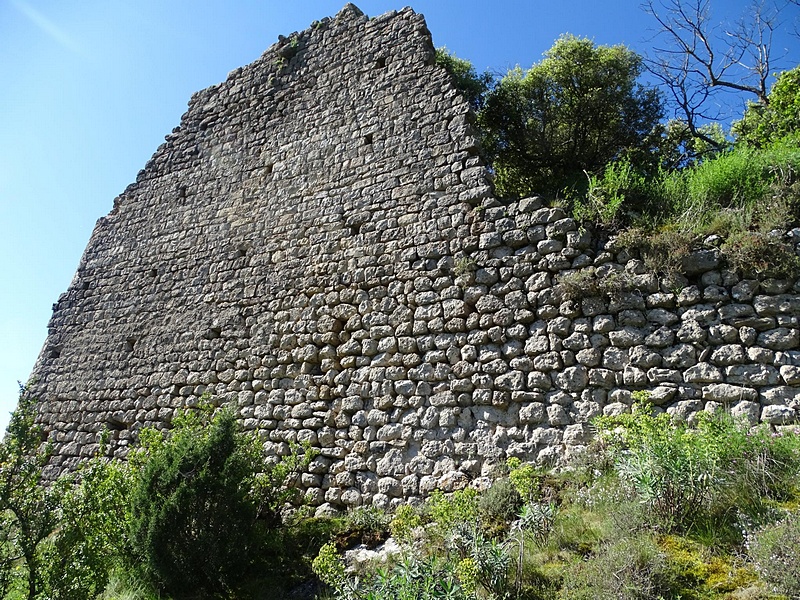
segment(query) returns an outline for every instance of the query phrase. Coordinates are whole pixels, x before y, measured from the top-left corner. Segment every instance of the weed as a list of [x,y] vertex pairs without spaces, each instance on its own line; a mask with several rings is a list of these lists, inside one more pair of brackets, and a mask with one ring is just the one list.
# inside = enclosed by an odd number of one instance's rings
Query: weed
[[742,232],[730,236],[722,247],[723,254],[733,268],[748,277],[796,278],[800,273],[800,260],[791,245],[784,242],[779,238],[770,234],[751,232]]
[[578,299],[590,297],[599,297],[616,298],[621,294],[635,289],[635,284],[630,274],[625,271],[616,271],[599,278],[594,267],[579,270],[560,275],[558,280],[564,295],[568,299]]
[[747,545],[748,553],[758,572],[770,585],[774,586],[776,590],[793,598],[800,597],[800,513],[795,511],[776,523],[769,525],[749,536]]
[[475,272],[476,266],[475,260],[470,257],[463,257],[456,260],[453,270],[453,274],[457,277],[460,277],[467,274]]

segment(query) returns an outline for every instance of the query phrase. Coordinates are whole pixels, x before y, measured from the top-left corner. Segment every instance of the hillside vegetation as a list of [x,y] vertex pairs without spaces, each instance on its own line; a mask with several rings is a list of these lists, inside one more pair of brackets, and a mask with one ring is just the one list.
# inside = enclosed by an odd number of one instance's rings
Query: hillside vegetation
[[673,422],[667,413],[653,413],[646,392],[637,392],[633,413],[595,419],[597,436],[587,452],[555,473],[511,458],[480,491],[471,487],[447,495],[437,490],[422,505],[401,505],[393,515],[369,506],[338,516],[314,518],[293,493],[295,478],[314,456],[310,449],[298,448],[278,462],[266,462],[256,437],[239,431],[232,413],[208,406],[183,413],[168,434],[146,429],[141,446],[126,464],[99,457],[45,489],[38,484],[48,450],[28,445],[41,437],[32,419],[32,404],[23,397],[0,449],[0,503],[4,516],[0,563],[0,591],[7,600],[28,598],[130,600],[228,598],[447,599],[775,599],[800,597],[800,430],[787,425],[778,431],[737,421],[725,413],[702,413],[692,424]]
[[[0,448],[0,597],[10,600],[289,598],[360,600],[596,599],[769,600],[800,598],[800,429],[791,426],[754,428],[723,413],[703,413],[689,424],[652,411],[646,392],[635,392],[637,403],[631,414],[594,419],[595,438],[587,453],[551,472],[512,458],[478,489],[434,493],[420,506],[403,505],[392,514],[365,506],[342,515],[318,517],[295,496],[294,483],[315,455],[310,447],[293,446],[289,456],[267,458],[258,439],[241,431],[232,411],[215,409],[212,397],[204,409],[187,409],[168,432],[145,430],[126,464],[98,456],[75,473],[44,487],[41,475],[50,453],[34,420],[35,400],[23,393]],[[598,46],[589,40],[565,35],[530,70],[514,69],[498,79],[441,49],[436,55],[474,109],[475,123],[500,199],[537,195],[572,212],[583,227],[616,236],[616,243],[641,249],[655,271],[668,276],[678,256],[699,242],[719,245],[735,269],[757,276],[797,277],[800,269],[795,251],[782,235],[800,222],[800,66],[780,73],[770,91],[757,98],[727,131],[714,121],[668,120],[663,91],[640,82],[647,61],[623,46]]]

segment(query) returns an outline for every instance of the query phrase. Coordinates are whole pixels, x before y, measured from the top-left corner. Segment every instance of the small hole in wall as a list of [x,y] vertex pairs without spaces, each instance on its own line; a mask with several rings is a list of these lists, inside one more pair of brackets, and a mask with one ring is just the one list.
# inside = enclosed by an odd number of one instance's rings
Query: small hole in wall
[[181,200],[185,199],[187,194],[187,190],[186,186],[180,186],[178,189],[178,195]]
[[365,145],[372,145],[373,143],[373,134],[371,133],[366,135],[365,135],[363,139]]
[[134,348],[137,340],[136,339],[131,337],[126,339],[125,346],[127,352],[131,352]]
[[106,424],[109,430],[116,431],[121,431],[127,428],[126,427],[125,424],[119,420],[112,417],[108,417]]
[[386,59],[385,57],[381,57],[376,61],[375,68],[378,69],[382,69],[386,67]]
[[208,338],[206,339],[216,339],[221,337],[221,333],[222,331],[221,327],[211,327],[207,333],[206,337]]
[[56,359],[60,357],[60,350],[58,349],[52,349],[49,353],[49,358],[54,359]]
[[351,237],[359,234],[360,232],[360,225],[354,225],[349,227]]
[[267,164],[264,169],[265,174],[272,174],[273,172],[274,164],[270,163],[271,164]]
[[157,269],[154,268],[149,271],[149,275],[152,279],[153,278],[157,277],[158,271],[157,273]]
[[243,243],[244,244],[240,244],[237,248],[237,254],[239,258],[247,256],[248,248],[249,250],[248,245]]
[[90,288],[90,284],[88,281],[84,281],[82,285],[82,289],[84,290],[88,290]]

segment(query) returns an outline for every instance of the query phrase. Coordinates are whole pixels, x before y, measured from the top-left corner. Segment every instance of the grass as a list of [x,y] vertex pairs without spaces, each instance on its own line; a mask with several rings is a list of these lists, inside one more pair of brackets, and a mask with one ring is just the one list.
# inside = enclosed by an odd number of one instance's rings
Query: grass
[[791,246],[772,234],[800,224],[800,145],[790,140],[762,149],[739,147],[684,169],[669,172],[661,171],[647,178],[635,173],[629,163],[622,161],[609,165],[603,176],[591,178],[587,200],[575,200],[573,211],[578,220],[621,232],[621,237],[629,241],[621,246],[640,248],[652,271],[666,273],[680,271],[680,261],[708,235],[719,235],[727,243],[721,248],[731,267],[750,276],[773,277],[800,275],[800,266]]

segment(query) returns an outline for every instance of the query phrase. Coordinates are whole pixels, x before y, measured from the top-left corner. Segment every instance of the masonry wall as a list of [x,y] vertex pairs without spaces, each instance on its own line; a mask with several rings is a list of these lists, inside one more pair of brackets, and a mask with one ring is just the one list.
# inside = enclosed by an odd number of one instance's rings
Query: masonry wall
[[[368,19],[350,4],[340,14],[279,42],[252,64],[232,72],[225,82],[194,95],[180,124],[97,225],[71,285],[55,306],[48,337],[33,374],[43,422],[56,449],[52,475],[96,453],[102,431],[111,431],[111,453],[123,458],[142,426],[168,427],[176,409],[196,405],[204,392],[239,411],[244,428],[257,431],[271,455],[287,454],[290,441],[307,442],[321,451],[301,480],[309,501],[317,506],[397,503],[441,488],[451,490],[483,476],[508,456],[544,461],[568,455],[587,444],[591,417],[630,410],[632,390],[649,390],[655,404],[681,418],[723,406],[752,420],[780,424],[796,420],[800,406],[800,286],[796,281],[744,280],[726,269],[712,245],[687,259],[687,277],[669,285],[647,273],[639,257],[594,239],[561,211],[532,198],[505,205],[494,199],[469,126],[469,108],[437,65],[424,19],[409,9]],[[596,280],[613,276],[626,283],[614,292],[576,294],[559,279],[578,270]]]

